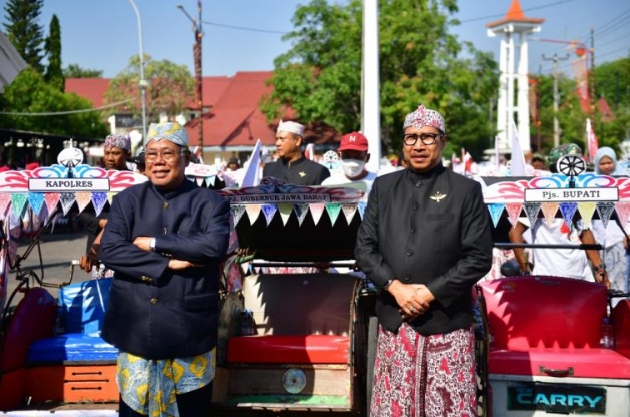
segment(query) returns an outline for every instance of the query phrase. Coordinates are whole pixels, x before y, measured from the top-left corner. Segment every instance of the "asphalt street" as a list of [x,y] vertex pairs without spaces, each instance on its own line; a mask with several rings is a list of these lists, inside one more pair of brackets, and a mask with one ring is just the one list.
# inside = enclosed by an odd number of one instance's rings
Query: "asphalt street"
[[[72,282],[78,282],[91,279],[90,275],[82,271],[77,264],[71,272],[71,265],[73,260],[77,261],[85,252],[87,237],[87,232],[83,230],[73,232],[68,229],[58,228],[53,234],[46,230],[39,238],[39,249],[36,244],[26,258],[21,260],[20,265],[21,272],[32,271],[43,281],[46,286],[53,285],[47,288],[53,296],[57,298],[58,285],[68,282],[72,276]],[[16,270],[12,270],[8,277],[7,300],[19,283]],[[29,239],[21,239],[17,255],[25,256],[31,242]],[[16,305],[20,298],[17,294],[10,305]],[[38,283],[31,279],[31,286],[38,286]]]

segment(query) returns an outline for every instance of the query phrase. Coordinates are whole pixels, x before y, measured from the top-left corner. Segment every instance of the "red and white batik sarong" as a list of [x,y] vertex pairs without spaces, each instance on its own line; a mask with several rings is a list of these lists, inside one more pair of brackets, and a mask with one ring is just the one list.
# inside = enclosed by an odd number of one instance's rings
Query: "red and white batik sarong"
[[474,333],[472,329],[463,329],[440,335],[422,336],[405,322],[396,335],[380,327],[378,334],[370,417],[475,417],[477,412]]

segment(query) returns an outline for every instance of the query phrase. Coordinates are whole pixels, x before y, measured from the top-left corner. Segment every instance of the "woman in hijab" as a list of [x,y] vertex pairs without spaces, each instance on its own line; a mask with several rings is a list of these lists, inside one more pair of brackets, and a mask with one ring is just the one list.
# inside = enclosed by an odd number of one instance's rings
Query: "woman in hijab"
[[619,166],[615,152],[612,148],[608,147],[601,147],[597,152],[594,159],[595,173],[599,175],[627,175],[626,170]]
[[[630,230],[626,224],[622,226],[627,230],[622,230],[616,218],[611,218],[606,227],[603,226],[603,222],[600,220],[593,221],[593,231],[596,239],[604,248],[601,254],[611,284],[611,289],[628,292],[628,278],[630,274],[628,270],[629,259],[628,250],[627,234]],[[597,152],[594,159],[594,163],[595,173],[599,175],[629,175],[618,163],[615,151],[609,147],[602,147]]]

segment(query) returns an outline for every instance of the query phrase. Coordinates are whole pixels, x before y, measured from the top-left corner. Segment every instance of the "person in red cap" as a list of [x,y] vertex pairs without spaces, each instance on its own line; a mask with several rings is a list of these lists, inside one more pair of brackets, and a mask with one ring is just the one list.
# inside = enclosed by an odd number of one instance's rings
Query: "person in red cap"
[[361,132],[352,132],[343,136],[338,151],[339,157],[341,162],[340,169],[336,171],[328,178],[323,181],[321,185],[337,185],[362,182],[366,184],[366,198],[377,175],[373,172],[367,170],[366,165],[370,157],[368,150],[368,140]]

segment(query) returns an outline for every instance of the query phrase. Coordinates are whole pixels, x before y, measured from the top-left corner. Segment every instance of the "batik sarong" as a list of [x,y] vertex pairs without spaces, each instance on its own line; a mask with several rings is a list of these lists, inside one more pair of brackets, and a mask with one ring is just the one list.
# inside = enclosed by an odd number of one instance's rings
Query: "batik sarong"
[[378,335],[370,417],[475,417],[477,412],[474,333],[472,329],[463,329],[440,335],[422,336],[405,322],[395,334],[380,327]]

